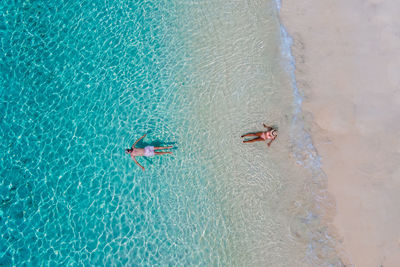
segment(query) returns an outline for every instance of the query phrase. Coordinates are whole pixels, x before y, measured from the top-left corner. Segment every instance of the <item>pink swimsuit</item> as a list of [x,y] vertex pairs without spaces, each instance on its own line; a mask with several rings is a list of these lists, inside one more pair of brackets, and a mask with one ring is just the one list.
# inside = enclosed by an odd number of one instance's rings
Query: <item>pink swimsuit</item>
[[261,134],[261,138],[265,140],[269,139],[273,139],[274,138],[271,134],[270,132],[264,132]]

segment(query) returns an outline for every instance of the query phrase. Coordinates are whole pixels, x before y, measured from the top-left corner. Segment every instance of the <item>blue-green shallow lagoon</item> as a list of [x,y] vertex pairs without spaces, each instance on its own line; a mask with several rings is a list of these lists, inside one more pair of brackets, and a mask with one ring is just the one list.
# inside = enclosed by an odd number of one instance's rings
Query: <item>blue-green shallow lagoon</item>
[[[0,5],[3,15],[0,19],[1,90],[0,101],[0,169],[1,173],[0,192],[0,265],[137,266],[295,266],[337,266],[332,250],[332,242],[315,211],[313,199],[319,187],[320,180],[295,164],[296,140],[290,140],[296,108],[289,75],[285,70],[280,48],[280,31],[274,1],[262,1],[253,3],[216,1],[119,1],[87,2],[71,1],[52,3],[43,1],[21,2],[3,1]],[[143,173],[123,151],[146,132],[148,136],[138,145],[174,145],[173,154],[148,159],[138,158],[147,170]],[[279,124],[280,139],[267,151],[265,144],[243,146],[239,137],[242,133],[260,129],[260,122]]]
[[[210,192],[205,186],[208,171],[197,161],[185,166],[176,164],[179,159],[177,155],[154,158],[149,160],[139,159],[148,171],[142,172],[123,151],[143,134],[148,132],[148,137],[140,145],[151,144],[155,145],[172,144],[176,147],[175,154],[181,149],[181,139],[185,132],[185,116],[191,111],[179,102],[180,86],[175,80],[177,73],[184,72],[184,51],[179,36],[179,7],[171,1],[151,1],[145,2],[121,1],[90,2],[68,1],[57,4],[45,1],[2,3],[1,38],[1,196],[1,232],[0,265],[101,265],[105,264],[154,265],[158,264],[207,265],[228,259],[224,252],[224,241],[207,239],[226,235],[224,228],[215,225],[220,220],[208,196]],[[204,225],[214,225],[207,230]]]

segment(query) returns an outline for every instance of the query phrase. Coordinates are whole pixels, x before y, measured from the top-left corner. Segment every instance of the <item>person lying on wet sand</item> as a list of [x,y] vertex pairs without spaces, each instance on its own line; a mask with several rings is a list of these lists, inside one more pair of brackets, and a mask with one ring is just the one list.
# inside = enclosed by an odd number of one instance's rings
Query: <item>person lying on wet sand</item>
[[270,126],[268,126],[263,123],[263,125],[266,129],[267,127],[267,131],[261,131],[259,132],[246,134],[241,136],[242,138],[245,137],[255,137],[254,139],[248,140],[244,140],[243,143],[250,143],[260,141],[265,141],[270,140],[267,145],[270,146],[272,142],[276,139],[277,135],[277,130]]

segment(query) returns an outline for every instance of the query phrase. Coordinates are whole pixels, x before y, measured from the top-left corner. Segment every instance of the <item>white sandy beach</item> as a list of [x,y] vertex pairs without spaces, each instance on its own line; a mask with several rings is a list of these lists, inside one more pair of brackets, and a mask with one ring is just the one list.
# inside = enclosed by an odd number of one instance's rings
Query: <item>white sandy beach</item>
[[294,40],[293,51],[296,62],[296,78],[299,89],[304,93],[303,110],[310,125],[315,147],[322,158],[323,170],[327,175],[329,191],[336,203],[333,225],[338,239],[338,250],[345,264],[364,267],[375,266],[391,267],[400,266],[400,127],[400,21],[397,16],[400,12],[400,2],[395,0],[310,0],[306,1],[284,0],[282,4],[281,15],[283,23]]

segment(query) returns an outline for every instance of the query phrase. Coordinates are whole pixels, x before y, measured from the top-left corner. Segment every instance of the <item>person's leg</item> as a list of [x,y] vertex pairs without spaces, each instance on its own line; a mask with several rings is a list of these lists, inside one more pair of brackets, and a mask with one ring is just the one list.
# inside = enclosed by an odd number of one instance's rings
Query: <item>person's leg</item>
[[165,147],[154,147],[155,151],[156,150],[169,149],[173,147],[174,146],[169,146]]
[[172,152],[168,151],[170,152],[154,152],[156,156],[157,155],[170,154],[172,154]]
[[256,139],[248,140],[243,141],[243,143],[250,143],[260,141],[266,141],[262,138],[254,138]]
[[251,133],[240,136],[242,137],[257,136],[258,136],[258,137],[262,134],[259,132],[257,133]]

